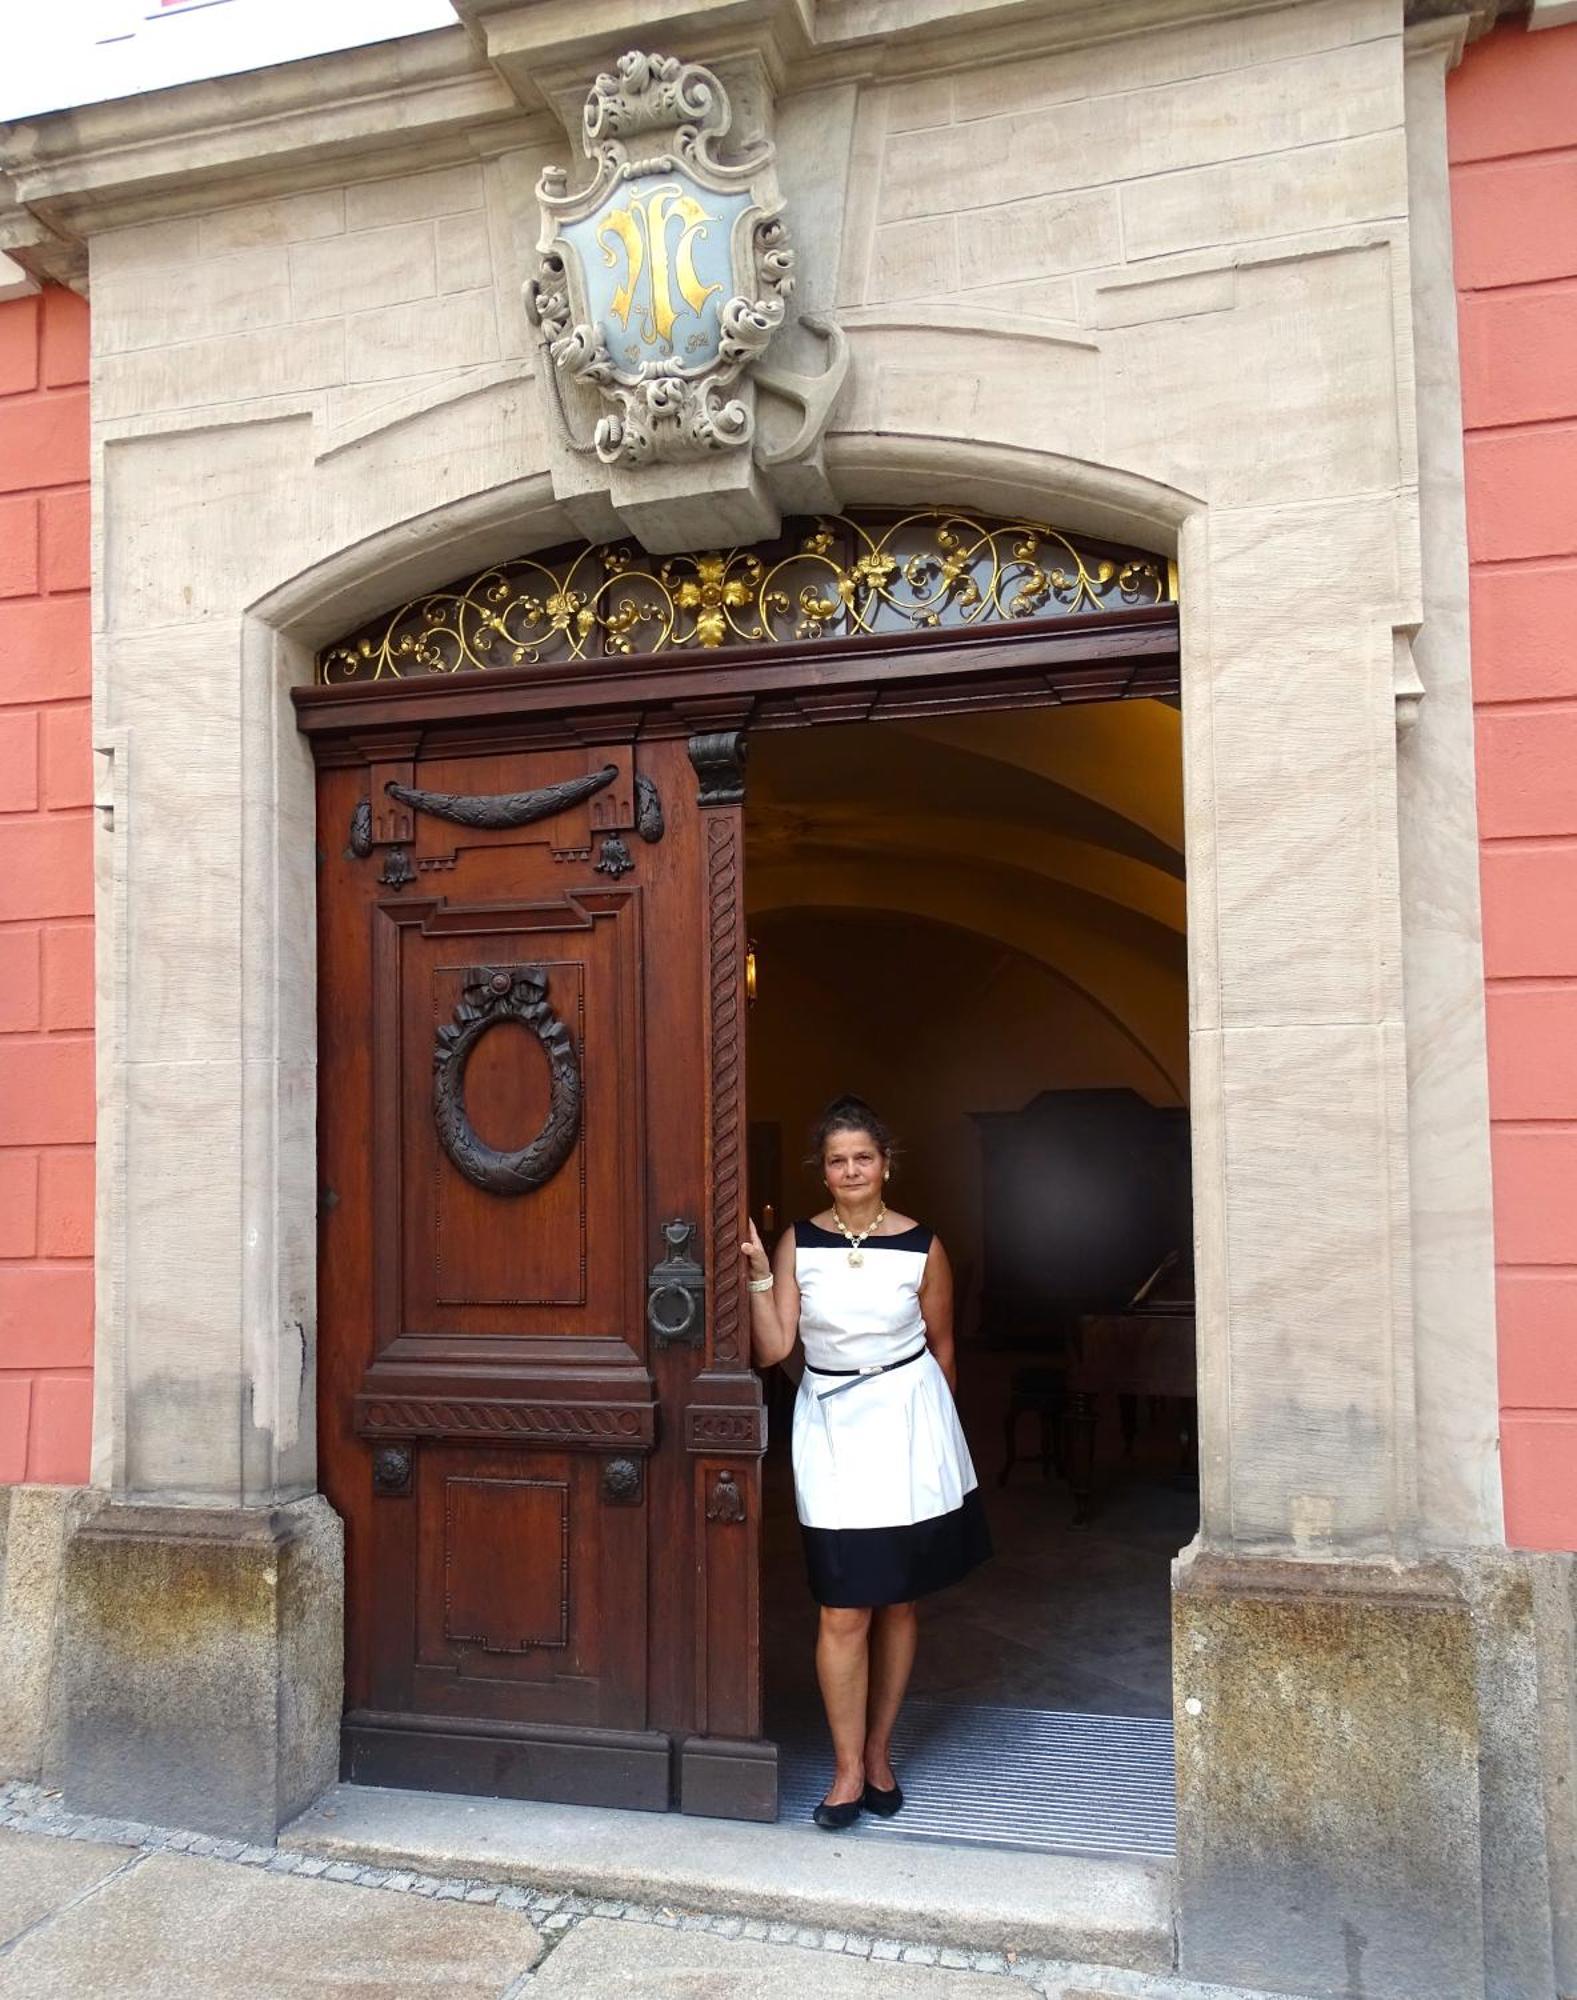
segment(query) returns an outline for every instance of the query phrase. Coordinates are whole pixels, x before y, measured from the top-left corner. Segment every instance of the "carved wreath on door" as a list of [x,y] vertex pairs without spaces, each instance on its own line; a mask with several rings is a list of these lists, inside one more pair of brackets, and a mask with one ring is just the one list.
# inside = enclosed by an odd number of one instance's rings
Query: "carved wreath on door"
[[[549,1003],[547,970],[537,965],[473,968],[451,1022],[438,1028],[434,1057],[433,1110],[441,1145],[456,1169],[477,1188],[511,1197],[532,1192],[546,1185],[571,1156],[580,1128],[582,1080],[572,1037]],[[465,1103],[465,1071],[473,1050],[489,1031],[507,1021],[519,1022],[537,1037],[547,1055],[550,1071],[550,1103],[546,1123],[529,1143],[513,1151],[494,1148],[481,1139],[470,1122]]]

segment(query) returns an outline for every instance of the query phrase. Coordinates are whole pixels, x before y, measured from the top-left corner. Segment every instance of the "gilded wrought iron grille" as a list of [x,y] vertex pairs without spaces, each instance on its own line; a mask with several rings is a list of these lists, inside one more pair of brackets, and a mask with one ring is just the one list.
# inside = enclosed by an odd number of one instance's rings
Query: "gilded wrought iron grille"
[[1165,558],[1065,534],[1046,525],[928,509],[900,514],[827,516],[791,521],[781,539],[754,547],[653,558],[631,543],[573,544],[511,561],[417,598],[321,652],[318,682],[340,684],[526,667],[622,655],[827,640],[1079,614],[1173,602],[1175,573]]

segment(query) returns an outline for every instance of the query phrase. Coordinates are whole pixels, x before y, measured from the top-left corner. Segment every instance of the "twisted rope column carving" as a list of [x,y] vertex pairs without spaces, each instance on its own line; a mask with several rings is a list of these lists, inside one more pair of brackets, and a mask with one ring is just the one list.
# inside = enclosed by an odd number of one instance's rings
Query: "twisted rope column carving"
[[740,1357],[741,1273],[737,1257],[729,1254],[740,1233],[743,1198],[743,1032],[741,990],[741,926],[739,828],[735,810],[709,812],[705,820],[709,935],[713,1213],[714,1365],[737,1366]]
[[741,1365],[742,1273],[735,1249],[744,1222],[744,1071],[742,979],[744,943],[740,806],[743,800],[746,740],[742,731],[705,733],[690,738],[689,755],[698,775],[706,874],[709,1046],[712,1288],[714,1304],[711,1366],[735,1369]]

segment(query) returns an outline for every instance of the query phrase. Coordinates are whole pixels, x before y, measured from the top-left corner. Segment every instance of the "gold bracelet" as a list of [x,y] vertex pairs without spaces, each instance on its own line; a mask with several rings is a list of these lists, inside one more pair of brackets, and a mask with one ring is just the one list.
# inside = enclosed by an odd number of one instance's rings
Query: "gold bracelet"
[[748,1281],[748,1290],[753,1293],[765,1292],[773,1288],[774,1280],[773,1275],[760,1279],[752,1279]]

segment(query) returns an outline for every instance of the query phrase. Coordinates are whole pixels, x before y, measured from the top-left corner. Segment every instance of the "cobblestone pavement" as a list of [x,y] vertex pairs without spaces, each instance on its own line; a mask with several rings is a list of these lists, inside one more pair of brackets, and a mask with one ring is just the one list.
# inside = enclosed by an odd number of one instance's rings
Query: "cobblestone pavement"
[[810,1977],[818,2000],[1013,2000],[1014,1993],[1052,2000],[1249,2000],[1224,1988],[1037,1959],[650,1904],[639,1904],[337,1862],[276,1847],[70,1813],[36,1786],[0,1785],[0,2000],[262,2000],[315,2000],[324,1995],[396,2000],[443,1990],[446,2000],[601,2000],[614,1993],[642,2000],[799,2000]]

